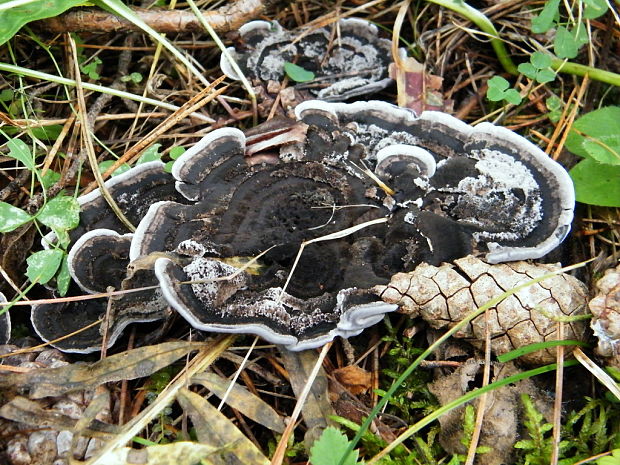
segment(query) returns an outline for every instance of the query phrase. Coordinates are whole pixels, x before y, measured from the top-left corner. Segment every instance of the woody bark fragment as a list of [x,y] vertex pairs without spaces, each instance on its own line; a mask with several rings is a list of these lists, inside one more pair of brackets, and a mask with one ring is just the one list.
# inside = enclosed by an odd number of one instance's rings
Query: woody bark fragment
[[[94,8],[82,8],[80,9],[73,9],[59,16],[34,22],[33,24],[49,33],[79,32],[124,32],[141,30],[136,25],[109,12]],[[200,32],[204,30],[196,16],[190,10],[172,10],[155,8],[151,9],[133,8],[134,13],[138,15],[145,23],[158,32],[167,33]],[[262,0],[240,0],[231,4],[227,4],[216,10],[203,12],[204,16],[215,31],[220,33],[232,31],[237,29],[246,22],[259,16],[263,11],[264,5]]]

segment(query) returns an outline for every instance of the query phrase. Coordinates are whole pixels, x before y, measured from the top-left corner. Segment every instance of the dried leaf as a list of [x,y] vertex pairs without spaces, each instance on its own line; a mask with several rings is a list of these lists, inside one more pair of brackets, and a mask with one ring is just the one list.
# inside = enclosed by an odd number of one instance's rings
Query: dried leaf
[[149,446],[143,449],[134,449],[127,447],[119,448],[107,453],[101,457],[100,463],[104,463],[107,465],[124,465],[128,464],[137,465],[192,465],[197,464],[208,465],[214,463],[210,460],[210,456],[220,451],[218,449],[204,444],[189,442],[175,442],[175,443],[159,445]]
[[170,342],[157,345],[135,349],[111,356],[92,364],[77,363],[56,368],[35,370],[27,373],[0,373],[0,387],[13,387],[23,391],[30,390],[29,398],[35,399],[61,395],[68,392],[92,389],[106,382],[134,379],[147,376],[158,370],[167,366],[188,353],[204,347],[204,343],[184,342]]
[[397,102],[400,107],[410,108],[420,115],[425,110],[429,110],[446,111],[451,105],[452,101],[444,101],[443,97],[440,91],[441,89],[443,78],[427,73],[423,64],[419,63],[412,56],[402,60],[403,68],[397,67],[394,63],[390,67],[390,77],[396,81],[398,91]]
[[239,464],[268,465],[270,462],[262,453],[232,422],[201,396],[184,388],[179,390],[177,400],[181,406],[190,417],[195,428],[197,436],[200,442],[215,448],[233,446],[219,455],[209,458],[216,464]]
[[[58,430],[72,430],[77,422],[77,420],[61,413],[56,410],[51,410],[45,409],[38,403],[21,396],[17,396],[0,408],[0,417],[17,422],[40,427],[46,427]],[[101,435],[101,433],[108,434],[117,434],[118,427],[94,420],[84,432],[91,436]]]
[[363,393],[367,391],[371,388],[371,373],[355,365],[352,365],[334,370],[332,373],[339,382],[348,389],[351,393],[355,395]]
[[[305,437],[305,445],[308,450],[312,445],[320,436],[325,428],[330,425],[326,420],[335,413],[329,399],[327,377],[322,367],[313,383],[309,394],[302,410],[302,414],[307,427],[308,428]],[[291,384],[296,395],[299,396],[308,380],[316,361],[318,354],[313,351],[294,352],[283,350],[281,352],[282,359],[289,374]]]
[[[285,424],[279,414],[268,404],[242,386],[235,383],[226,398],[226,403],[254,421],[278,433],[282,433],[285,428]],[[213,373],[201,373],[194,376],[191,381],[193,383],[201,384],[212,392],[213,394],[222,399],[228,388],[230,381]]]

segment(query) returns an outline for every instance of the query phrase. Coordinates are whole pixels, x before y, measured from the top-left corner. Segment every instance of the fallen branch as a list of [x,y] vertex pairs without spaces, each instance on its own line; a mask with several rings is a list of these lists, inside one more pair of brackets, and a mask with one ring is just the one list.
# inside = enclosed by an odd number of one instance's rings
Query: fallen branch
[[[71,10],[61,15],[34,22],[31,24],[44,31],[53,33],[76,32],[117,32],[140,31],[139,27],[130,22],[111,13],[97,8],[80,8]],[[150,9],[132,8],[134,12],[147,24],[157,32],[164,33],[199,32],[205,31],[198,19],[191,10],[172,10],[156,8]],[[215,10],[203,12],[204,17],[217,33],[221,33],[236,30],[244,23],[259,16],[263,13],[264,5],[262,0],[239,0],[231,4],[227,4]]]

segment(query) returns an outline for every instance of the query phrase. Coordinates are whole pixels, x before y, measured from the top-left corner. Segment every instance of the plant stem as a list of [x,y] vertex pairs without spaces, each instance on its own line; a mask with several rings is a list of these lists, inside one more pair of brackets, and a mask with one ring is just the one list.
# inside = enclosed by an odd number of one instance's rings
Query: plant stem
[[551,68],[558,72],[580,76],[588,75],[589,78],[595,80],[620,87],[620,74],[576,63],[565,61],[552,56]]
[[484,32],[490,36],[490,42],[497,56],[505,71],[513,75],[518,75],[519,73],[516,66],[510,57],[508,52],[499,36],[498,32],[490,20],[478,10],[470,6],[466,2],[455,0],[426,0],[429,2],[445,7],[458,13],[469,20],[480,28]]
[[[506,48],[503,41],[499,39],[499,33],[489,19],[481,12],[462,1],[456,0],[425,0],[456,12],[476,25],[484,32],[490,36],[490,42],[497,56],[505,71],[513,75],[518,75],[519,73]],[[561,60],[556,57],[552,56],[552,61],[551,68],[558,72],[580,76],[588,75],[590,79],[595,80],[620,87],[620,75],[615,73],[588,66]]]
[[[111,95],[160,107],[173,111],[177,111],[179,107],[168,103],[146,97],[115,89],[91,83],[82,83],[82,87],[87,90],[110,94]],[[55,82],[59,84],[73,87],[77,85],[74,80],[38,71],[0,62],[0,71],[4,71],[22,76],[26,76],[51,82]],[[212,124],[214,120],[203,115],[197,113],[191,115]]]

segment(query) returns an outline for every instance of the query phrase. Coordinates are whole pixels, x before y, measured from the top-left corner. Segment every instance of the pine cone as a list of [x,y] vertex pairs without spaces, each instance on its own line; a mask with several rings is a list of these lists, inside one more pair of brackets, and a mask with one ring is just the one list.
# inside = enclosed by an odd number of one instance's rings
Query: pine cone
[[613,357],[610,363],[620,368],[620,264],[614,269],[608,269],[605,273],[603,277],[596,282],[595,286],[597,294],[589,303],[589,307],[592,313],[591,327],[595,335],[599,340],[597,351],[600,355],[607,357]]
[[[401,311],[415,317],[420,316],[434,328],[451,327],[481,305],[520,284],[558,269],[553,265],[519,262],[491,265],[471,256],[437,267],[422,263],[413,272],[395,274],[388,286],[377,286],[373,289],[386,302],[400,305]],[[529,344],[557,339],[557,322],[553,318],[583,314],[586,308],[587,290],[583,283],[568,274],[560,274],[520,290],[489,310],[489,328],[492,340],[492,350],[497,356]],[[485,339],[485,315],[480,315],[454,336],[466,339],[477,347],[482,347]],[[535,365],[555,362],[555,351],[551,349],[531,353],[520,358],[522,362]],[[564,339],[584,340],[587,325],[584,321],[572,321],[565,324]]]

